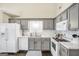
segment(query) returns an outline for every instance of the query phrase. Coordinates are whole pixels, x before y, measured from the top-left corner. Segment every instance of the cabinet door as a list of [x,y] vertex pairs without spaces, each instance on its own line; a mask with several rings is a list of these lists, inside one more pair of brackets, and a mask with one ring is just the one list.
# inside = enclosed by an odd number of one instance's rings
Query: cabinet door
[[12,23],[16,23],[20,24],[20,20],[18,19],[10,19],[9,22]]
[[28,20],[21,20],[21,28],[24,30],[28,30]]
[[35,38],[35,44],[34,42],[35,46],[35,50],[41,50],[41,39],[39,38]]
[[60,15],[56,17],[56,23],[60,22],[61,20],[61,16]]
[[20,37],[19,40],[19,49],[22,50],[28,50],[28,37]]
[[65,11],[61,14],[62,20],[67,20],[68,18],[68,11],[67,10]]
[[34,50],[34,38],[28,38],[28,49],[30,50]]
[[69,56],[79,56],[79,50],[77,49],[69,49]]
[[15,20],[13,19],[9,19],[9,23],[15,23]]
[[16,19],[15,22],[16,23],[20,24],[20,20],[18,19]]
[[42,50],[49,50],[50,46],[49,41],[50,43],[49,38],[43,38],[42,41]]
[[77,4],[73,6],[69,9],[69,26],[70,24],[69,29],[72,30],[77,30],[78,28],[78,4]]
[[53,30],[53,20],[43,20],[43,30]]

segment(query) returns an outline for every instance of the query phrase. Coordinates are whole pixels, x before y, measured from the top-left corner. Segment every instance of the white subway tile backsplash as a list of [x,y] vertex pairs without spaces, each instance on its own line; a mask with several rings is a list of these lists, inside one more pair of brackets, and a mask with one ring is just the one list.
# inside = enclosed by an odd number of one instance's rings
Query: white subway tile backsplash
[[56,31],[56,33],[60,33],[65,34],[65,38],[67,38],[67,40],[72,40],[73,39],[72,34],[76,34],[79,35],[79,31]]
[[[39,34],[43,36],[50,37],[51,37],[55,36],[55,31],[49,30],[44,30],[41,32],[37,32],[37,34]],[[30,32],[26,30],[24,32],[25,37],[26,36],[30,35],[31,32]]]
[[[79,35],[79,31],[61,31],[49,30],[44,30],[41,32],[36,33],[42,35],[40,36],[51,37],[56,37],[54,36],[58,33],[64,34],[64,38],[66,38],[66,39],[71,41],[73,39],[72,34],[76,34]],[[31,32],[30,32],[26,30],[25,32],[24,30],[24,35],[26,36],[30,35]]]

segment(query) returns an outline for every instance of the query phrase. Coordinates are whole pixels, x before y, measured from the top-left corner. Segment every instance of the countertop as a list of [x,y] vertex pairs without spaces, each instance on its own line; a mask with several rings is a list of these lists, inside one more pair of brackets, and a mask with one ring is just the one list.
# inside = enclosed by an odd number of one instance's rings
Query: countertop
[[25,37],[30,38],[50,38],[52,37],[42,36],[36,36],[38,37],[32,36],[20,36],[19,38]]
[[69,42],[60,42],[60,44],[61,44],[68,49],[79,49],[79,44],[77,44]]

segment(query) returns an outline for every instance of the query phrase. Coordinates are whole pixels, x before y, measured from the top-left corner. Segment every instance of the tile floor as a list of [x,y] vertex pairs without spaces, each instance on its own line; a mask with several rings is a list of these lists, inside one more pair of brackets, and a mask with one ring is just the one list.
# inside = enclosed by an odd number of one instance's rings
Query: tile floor
[[52,56],[51,52],[49,51],[42,51],[42,56]]
[[[29,51],[20,51],[16,53],[0,53],[0,56],[27,56],[28,52]],[[43,56],[52,56],[51,52],[49,51],[41,51],[39,52],[32,52],[38,54],[36,55],[34,54],[33,56],[40,56],[38,55]],[[31,55],[32,55],[32,54],[31,53]]]

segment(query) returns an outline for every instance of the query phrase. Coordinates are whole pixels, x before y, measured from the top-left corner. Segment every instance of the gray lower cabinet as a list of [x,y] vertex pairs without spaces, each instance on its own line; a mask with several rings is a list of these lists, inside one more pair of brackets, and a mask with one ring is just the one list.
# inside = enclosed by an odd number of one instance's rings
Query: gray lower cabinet
[[29,38],[28,41],[28,46],[29,50],[41,50],[41,39],[39,38]]
[[66,48],[62,45],[60,45],[60,51],[59,52],[60,56],[67,56],[68,54],[68,49]]
[[35,41],[34,45],[35,43],[35,50],[41,50],[41,39],[40,38],[36,38]]
[[34,50],[34,44],[35,46],[34,42],[34,38],[28,38],[28,49],[30,50]]
[[28,49],[31,50],[50,50],[50,39],[48,38],[28,38]]
[[79,56],[79,49],[68,49],[64,46],[61,44],[60,47],[60,52],[59,50],[60,56]]
[[48,38],[43,38],[42,41],[42,50],[49,50],[50,46],[50,39]]

